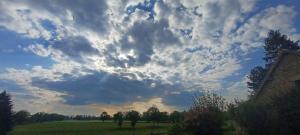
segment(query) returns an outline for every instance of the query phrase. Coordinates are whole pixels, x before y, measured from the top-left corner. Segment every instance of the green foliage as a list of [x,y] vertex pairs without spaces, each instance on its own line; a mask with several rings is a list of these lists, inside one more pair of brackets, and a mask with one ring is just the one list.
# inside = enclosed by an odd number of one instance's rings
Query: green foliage
[[134,128],[138,120],[140,120],[140,116],[139,112],[132,110],[133,111],[129,111],[126,115],[126,118],[131,121],[131,126]]
[[159,121],[160,122],[169,122],[169,116],[168,112],[160,112]]
[[161,118],[161,114],[158,108],[154,106],[152,107],[151,107],[144,113],[147,117],[148,119],[154,123],[158,124],[159,123]]
[[30,120],[32,121],[30,122],[41,122],[56,121],[61,121],[67,119],[67,117],[63,115],[52,113],[50,114],[42,112],[38,112],[40,113],[37,113],[31,116]]
[[276,31],[272,30],[268,33],[268,37],[265,40],[265,45],[264,47],[265,51],[265,55],[264,60],[268,63],[266,64],[270,64],[274,62],[279,53],[282,49],[298,51],[300,48],[298,44],[299,41],[293,41],[286,36],[287,35],[281,34],[277,29]]
[[117,123],[120,128],[122,128],[123,123],[124,119],[124,116],[122,112],[118,112],[112,116],[114,117],[114,121],[115,119]]
[[106,120],[110,119],[110,117],[108,113],[106,112],[102,112],[100,116],[100,119],[104,122]]
[[194,104],[191,108],[185,115],[185,123],[187,127],[187,130],[191,131],[194,135],[204,134],[215,135],[220,135],[222,134],[223,114],[222,114],[225,109],[225,99],[222,97],[215,94],[213,94],[207,93],[203,95],[195,98],[194,100]]
[[76,115],[75,117],[71,117],[67,119],[80,120],[98,120],[99,118],[95,116],[89,115]]
[[247,133],[251,135],[295,135],[300,132],[300,98],[299,100],[300,94],[300,90],[286,90],[290,92],[273,97],[271,101],[267,103],[256,101],[249,101],[243,102],[239,104],[235,111],[235,120],[242,129]]
[[30,113],[29,112],[25,110],[20,110],[22,111],[19,111],[13,115],[14,121],[15,124],[19,125],[20,124],[24,124],[29,122],[30,120]]
[[183,120],[183,113],[177,111],[173,111],[170,115],[169,117],[171,122],[174,123],[182,122]]
[[300,133],[300,89],[298,88],[299,89],[294,89],[290,90],[290,92],[283,94],[274,98],[273,99],[273,106],[274,106],[276,111],[278,112],[279,116],[280,125],[284,131],[284,132],[289,134],[290,135],[297,134],[295,133]]
[[1,93],[0,94],[0,135],[6,135],[6,133],[11,130],[12,130],[13,126],[13,118],[12,105],[10,95],[8,95],[5,91]]
[[250,71],[250,75],[248,77],[249,81],[247,83],[248,88],[252,89],[253,91],[250,92],[250,96],[251,96],[255,95],[261,84],[266,74],[267,70],[260,66],[257,66]]
[[270,134],[275,130],[271,127],[277,127],[277,122],[278,120],[276,119],[278,114],[274,111],[270,105],[266,105],[261,103],[257,103],[252,101],[248,101],[240,104],[237,110],[235,120],[244,130],[244,132],[245,132],[251,135],[266,135]]

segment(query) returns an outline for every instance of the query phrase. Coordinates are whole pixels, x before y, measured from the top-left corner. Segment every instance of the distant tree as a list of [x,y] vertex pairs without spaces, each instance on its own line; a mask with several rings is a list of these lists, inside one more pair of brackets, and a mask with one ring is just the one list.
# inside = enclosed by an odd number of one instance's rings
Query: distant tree
[[182,113],[181,113],[177,111],[173,111],[170,115],[170,121],[173,123],[177,123],[182,121],[183,120],[183,116]]
[[265,51],[265,55],[264,60],[269,64],[273,63],[277,57],[279,53],[282,49],[298,51],[300,49],[299,44],[298,46],[299,41],[293,41],[285,35],[280,33],[280,31],[278,30],[272,30],[268,33],[268,37],[265,40],[265,45],[264,47]]
[[13,115],[15,125],[16,124],[23,124],[29,122],[30,118],[30,113],[29,112],[25,110],[20,110],[22,111],[19,111]]
[[257,66],[250,71],[250,75],[248,77],[249,81],[247,83],[248,88],[252,89],[252,91],[250,91],[250,96],[251,96],[255,95],[261,84],[266,74],[267,70],[262,67],[258,66]]
[[134,129],[135,127],[135,126],[138,120],[140,120],[140,113],[136,111],[132,110],[133,111],[129,111],[126,115],[126,118],[131,121],[131,125]]
[[56,121],[61,121],[67,119],[67,117],[63,115],[53,113],[49,114],[44,112],[39,112],[35,114],[30,117],[31,121],[34,122],[41,122]]
[[13,117],[12,106],[13,106],[12,103],[10,96],[10,95],[7,94],[5,90],[4,92],[0,93],[0,135],[6,135],[11,129],[12,131],[13,125],[13,119],[12,115]]
[[110,116],[109,116],[107,112],[102,112],[102,115],[101,113],[100,118],[102,121],[103,122],[108,119],[109,119]]
[[99,120],[99,117],[88,115],[77,115],[71,119],[78,120]]
[[118,125],[121,129],[123,124],[124,118],[124,116],[122,112],[116,112],[118,113],[114,114],[114,119],[115,117],[118,123]]
[[159,121],[162,122],[168,122],[169,120],[169,116],[168,112],[160,112]]
[[141,120],[142,119],[144,121],[150,122],[150,120],[151,122],[150,117],[148,112],[143,112]]
[[116,114],[113,114],[113,121],[116,123],[118,120],[118,113],[114,113]]
[[154,126],[156,123],[158,125],[160,121],[161,115],[161,114],[158,108],[154,106],[152,107],[151,107],[147,110],[146,114],[148,115],[148,119],[152,121]]

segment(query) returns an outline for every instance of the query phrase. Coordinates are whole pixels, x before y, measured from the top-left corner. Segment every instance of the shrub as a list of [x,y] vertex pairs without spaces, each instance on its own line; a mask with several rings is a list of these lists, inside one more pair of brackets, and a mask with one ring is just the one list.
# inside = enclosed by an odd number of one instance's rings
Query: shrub
[[249,101],[240,103],[236,110],[235,115],[235,120],[239,125],[243,131],[251,135],[295,135],[300,132],[300,94],[300,90],[294,89],[289,92],[272,97],[270,102],[253,101]]
[[246,101],[248,102],[241,103],[238,108],[236,114],[235,120],[243,130],[251,135],[266,135],[270,134],[274,131],[273,127],[278,127],[278,122],[277,118],[278,118],[276,111],[272,110],[272,107],[268,105],[256,102],[250,101]]
[[194,104],[191,108],[185,115],[185,122],[188,130],[192,132],[192,134],[197,135],[203,135],[207,134],[212,135],[220,135],[222,134],[223,114],[222,115],[224,108],[225,110],[225,99],[220,96],[218,96],[215,94],[211,94],[208,93],[194,99]]
[[300,133],[300,90],[298,89],[292,89],[291,91],[285,94],[283,94],[274,98],[273,99],[273,105],[278,113],[278,118],[280,122],[280,126],[283,132],[288,134],[291,135],[298,133]]

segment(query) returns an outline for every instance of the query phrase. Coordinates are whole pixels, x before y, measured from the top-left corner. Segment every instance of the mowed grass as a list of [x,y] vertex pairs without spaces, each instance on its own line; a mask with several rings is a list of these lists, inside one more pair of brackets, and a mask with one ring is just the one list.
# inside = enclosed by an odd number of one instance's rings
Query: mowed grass
[[159,127],[154,127],[153,128],[152,123],[147,123],[143,122],[137,123],[136,128],[134,129],[130,127],[130,123],[129,122],[125,122],[122,128],[119,128],[116,123],[111,122],[91,121],[62,121],[58,122],[53,122],[39,123],[24,125],[16,126],[15,129],[8,135],[135,135],[150,135],[151,132],[156,133],[166,133],[169,128],[171,125],[167,123],[161,123],[160,122]]

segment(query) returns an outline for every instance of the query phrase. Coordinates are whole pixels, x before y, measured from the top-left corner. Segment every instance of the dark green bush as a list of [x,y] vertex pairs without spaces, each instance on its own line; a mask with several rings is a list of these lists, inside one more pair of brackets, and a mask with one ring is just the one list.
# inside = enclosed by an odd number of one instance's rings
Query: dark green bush
[[[253,135],[271,135],[274,130],[275,132],[274,127],[278,127],[278,115],[276,111],[270,106],[264,104],[251,101],[249,101],[240,104],[237,110],[235,118],[236,121],[248,134]],[[276,133],[277,135],[276,131],[274,134]]]
[[194,135],[222,135],[223,115],[223,113],[225,106],[224,98],[215,94],[209,94],[209,93],[202,96],[194,98],[194,104],[189,111],[185,113],[185,122],[187,130],[191,132]]
[[249,101],[240,103],[236,110],[235,115],[235,120],[243,130],[247,133],[251,135],[295,135],[300,132],[300,90],[291,90],[289,93],[281,94],[270,99],[273,99],[269,102]]
[[298,89],[294,89],[289,92],[290,93],[283,94],[274,98],[273,99],[273,105],[278,113],[279,115],[280,126],[282,130],[290,135],[297,134],[295,133],[300,133],[300,90]]

